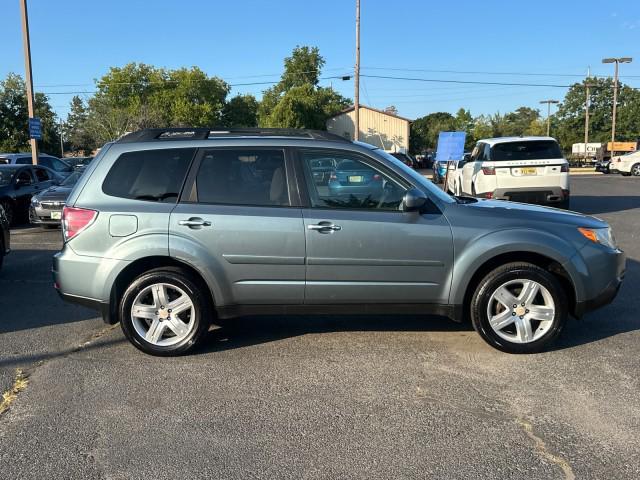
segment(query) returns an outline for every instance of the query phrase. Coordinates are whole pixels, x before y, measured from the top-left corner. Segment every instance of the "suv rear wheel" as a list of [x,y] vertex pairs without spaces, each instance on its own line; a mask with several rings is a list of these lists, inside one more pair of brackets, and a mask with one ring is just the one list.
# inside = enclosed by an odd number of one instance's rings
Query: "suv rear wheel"
[[510,353],[532,353],[540,351],[557,337],[566,321],[568,315],[566,294],[558,281],[552,274],[541,268],[529,263],[510,263],[495,269],[483,278],[472,297],[471,306],[471,317],[474,328],[487,343],[500,350]]
[[159,356],[172,356],[186,353],[194,347],[206,336],[212,316],[212,310],[208,296],[202,290],[198,283],[182,270],[170,268],[161,268],[146,272],[134,279],[121,298],[119,309],[119,317],[124,334],[134,346],[146,353]]
[[636,163],[638,164],[634,164],[631,169],[631,174],[634,176],[640,176],[640,163]]

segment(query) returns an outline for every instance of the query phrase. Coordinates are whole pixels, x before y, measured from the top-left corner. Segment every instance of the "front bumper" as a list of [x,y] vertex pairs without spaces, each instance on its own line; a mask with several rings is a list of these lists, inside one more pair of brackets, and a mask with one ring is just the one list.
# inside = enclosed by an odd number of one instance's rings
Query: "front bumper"
[[43,225],[52,225],[61,226],[61,219],[55,219],[51,218],[52,212],[57,212],[61,218],[62,213],[62,209],[58,210],[51,210],[47,209],[37,208],[32,205],[29,210],[29,217],[30,223],[34,224]]

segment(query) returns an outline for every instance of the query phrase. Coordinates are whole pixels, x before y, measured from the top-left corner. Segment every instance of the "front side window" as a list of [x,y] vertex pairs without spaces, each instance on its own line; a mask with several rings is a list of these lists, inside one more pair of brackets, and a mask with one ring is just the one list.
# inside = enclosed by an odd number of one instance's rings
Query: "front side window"
[[48,173],[45,169],[41,168],[36,168],[35,171],[36,177],[38,182],[43,182],[51,180]]
[[175,203],[177,200],[191,161],[195,152],[195,148],[184,148],[182,149],[162,149],[130,152],[120,155],[111,168],[104,181],[102,188],[104,193],[111,196],[138,200]]
[[527,160],[552,159],[559,159],[563,157],[557,142],[550,140],[538,140],[534,141],[524,141],[504,143],[500,143],[493,146],[491,153],[491,160],[496,161]]
[[204,203],[239,205],[270,206],[290,206],[285,165],[284,152],[280,150],[254,149],[216,149],[204,151],[196,178],[197,202]]
[[[373,162],[347,152],[332,152],[309,151],[301,153],[312,207],[321,208],[336,208],[372,210],[400,210],[402,202],[406,189],[398,181],[374,166]],[[328,158],[334,166],[329,173],[323,172],[319,177],[318,162],[321,158],[325,164]]]
[[16,179],[16,183],[18,183],[24,185],[29,185],[33,183],[33,179],[31,173],[27,170],[22,170],[17,174]]

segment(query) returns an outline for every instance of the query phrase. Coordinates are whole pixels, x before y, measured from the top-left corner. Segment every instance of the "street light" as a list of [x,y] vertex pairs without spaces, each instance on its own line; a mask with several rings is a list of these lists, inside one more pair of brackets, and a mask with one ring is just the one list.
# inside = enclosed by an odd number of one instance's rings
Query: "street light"
[[547,116],[547,136],[551,135],[550,134],[550,114],[551,104],[557,104],[560,102],[557,100],[547,99],[549,100],[545,100],[538,102],[541,104],[547,104],[548,109]]
[[615,156],[614,155],[615,137],[617,106],[618,77],[620,63],[631,63],[633,59],[630,57],[621,57],[617,58],[603,58],[602,63],[606,64],[615,63],[614,83],[613,106],[612,118],[611,151],[611,157]]

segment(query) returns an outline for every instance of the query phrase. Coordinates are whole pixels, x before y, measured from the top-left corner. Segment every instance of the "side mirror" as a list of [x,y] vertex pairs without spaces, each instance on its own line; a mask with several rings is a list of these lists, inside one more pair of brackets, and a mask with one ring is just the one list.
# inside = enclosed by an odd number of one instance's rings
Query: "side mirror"
[[415,188],[410,188],[405,194],[403,200],[402,206],[402,210],[406,212],[418,211],[426,205],[428,201],[428,198],[424,192]]

